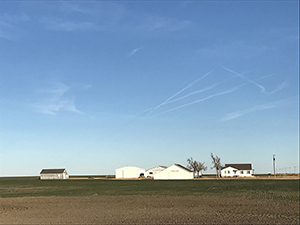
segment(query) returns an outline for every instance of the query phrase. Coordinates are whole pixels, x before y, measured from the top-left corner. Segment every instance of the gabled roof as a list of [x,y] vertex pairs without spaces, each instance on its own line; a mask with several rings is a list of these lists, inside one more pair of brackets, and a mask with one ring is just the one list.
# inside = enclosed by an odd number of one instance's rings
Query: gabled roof
[[230,167],[237,168],[235,169],[242,170],[252,170],[252,164],[248,163],[250,164],[225,164],[225,167],[221,168],[224,169]]
[[153,170],[158,168],[165,169],[168,167],[166,166],[162,166],[160,165],[146,170],[147,171]]
[[194,172],[185,167],[179,164],[173,164],[189,172]]
[[62,173],[66,170],[64,169],[41,169],[43,170],[39,173],[42,174],[49,174],[58,173]]
[[115,170],[124,170],[128,169],[141,170],[145,170],[145,169],[133,166],[126,166],[122,167]]

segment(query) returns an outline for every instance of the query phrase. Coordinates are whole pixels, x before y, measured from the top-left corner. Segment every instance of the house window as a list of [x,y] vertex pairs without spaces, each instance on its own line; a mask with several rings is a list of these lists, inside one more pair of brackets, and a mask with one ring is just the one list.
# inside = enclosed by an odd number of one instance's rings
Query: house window
[[249,171],[248,169],[247,174],[250,174],[250,170]]
[[236,171],[233,171],[234,174],[236,174]]
[[242,174],[244,174],[244,171],[239,172]]

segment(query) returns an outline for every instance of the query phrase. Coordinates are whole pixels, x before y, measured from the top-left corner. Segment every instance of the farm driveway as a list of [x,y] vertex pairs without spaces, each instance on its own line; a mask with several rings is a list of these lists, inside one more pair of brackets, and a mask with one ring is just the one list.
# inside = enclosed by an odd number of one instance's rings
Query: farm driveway
[[297,202],[282,202],[267,200],[258,200],[243,198],[235,198],[212,196],[90,196],[86,197],[33,197],[11,198],[0,198],[0,224],[299,224],[299,207]]

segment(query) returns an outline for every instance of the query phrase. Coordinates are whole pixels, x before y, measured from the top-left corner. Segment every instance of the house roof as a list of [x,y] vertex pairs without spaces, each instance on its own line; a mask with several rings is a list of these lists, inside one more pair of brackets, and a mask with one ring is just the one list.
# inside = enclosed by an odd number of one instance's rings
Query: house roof
[[42,174],[49,174],[58,173],[62,173],[66,170],[64,169],[41,169],[43,170],[39,173]]
[[250,164],[225,164],[225,167],[221,168],[224,169],[228,167],[232,167],[235,168],[239,170],[252,170],[252,164],[248,163]]
[[194,172],[189,169],[179,164],[173,164],[189,172]]

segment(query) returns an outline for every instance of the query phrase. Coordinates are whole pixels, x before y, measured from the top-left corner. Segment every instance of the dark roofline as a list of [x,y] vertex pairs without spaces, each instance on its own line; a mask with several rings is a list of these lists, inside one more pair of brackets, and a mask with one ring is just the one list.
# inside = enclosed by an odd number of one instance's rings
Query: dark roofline
[[225,168],[231,167],[235,168],[239,170],[252,170],[252,164],[250,163],[246,163],[240,164],[234,163],[236,164],[225,164],[225,167],[220,168],[222,169],[226,169]]
[[41,174],[48,174],[59,173],[63,173],[65,170],[67,173],[66,169],[42,169],[40,173]]
[[[163,166],[159,165],[159,167],[167,168],[167,166]],[[157,165],[157,167],[158,167],[158,166]]]
[[189,169],[179,164],[173,164],[189,172],[194,172]]
[[153,167],[146,170],[147,171],[151,170],[157,167],[161,167],[165,169],[169,167],[165,166],[158,165],[158,166]]

